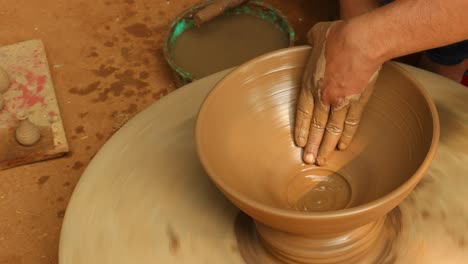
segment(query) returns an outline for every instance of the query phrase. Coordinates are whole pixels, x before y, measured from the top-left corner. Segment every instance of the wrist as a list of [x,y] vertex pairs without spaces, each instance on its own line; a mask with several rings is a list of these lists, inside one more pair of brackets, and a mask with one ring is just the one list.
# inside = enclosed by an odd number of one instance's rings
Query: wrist
[[371,64],[380,65],[389,60],[393,58],[390,47],[386,42],[384,36],[381,36],[381,31],[377,30],[370,24],[363,21],[362,17],[358,17],[343,23],[342,33],[344,37],[347,41],[349,46],[353,49],[360,50],[361,55],[365,57]]

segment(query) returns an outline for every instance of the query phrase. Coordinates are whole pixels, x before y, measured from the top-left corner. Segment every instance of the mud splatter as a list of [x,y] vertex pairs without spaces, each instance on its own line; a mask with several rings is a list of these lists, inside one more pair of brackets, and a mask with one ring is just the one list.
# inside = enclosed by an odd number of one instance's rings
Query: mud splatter
[[126,9],[125,12],[125,17],[128,18],[135,16],[137,13],[136,11],[128,9]]
[[126,47],[122,47],[124,48],[121,48],[121,53],[122,57],[127,58],[128,58],[130,53],[130,49]]
[[129,114],[133,114],[137,112],[137,105],[132,103],[133,104],[130,104],[126,110],[122,111],[123,113],[127,114],[131,115]]
[[88,112],[81,112],[83,113],[79,113],[78,117],[79,115],[79,119],[80,117],[81,119],[86,117],[88,114]]
[[124,94],[125,97],[130,97],[134,95],[136,93],[134,91],[130,90],[129,91],[125,91]]
[[81,169],[84,165],[82,162],[78,161],[74,163],[72,167],[72,169],[77,170]]
[[135,87],[139,90],[143,89],[149,85],[148,83],[138,79],[134,78],[134,72],[131,70],[126,70],[124,73],[114,74],[118,81],[111,83],[109,87],[104,89],[99,95],[95,101],[106,101],[111,93],[115,97],[121,96],[124,91],[125,87],[131,86]]
[[75,133],[78,134],[84,133],[84,127],[83,126],[79,126],[75,128]]
[[100,65],[99,69],[93,70],[92,72],[96,75],[102,77],[107,77],[115,72],[115,71],[119,69],[111,66]]
[[144,37],[148,37],[152,35],[152,31],[148,27],[146,24],[140,23],[135,23],[125,28],[125,29],[127,32],[135,37],[143,38]]
[[114,45],[114,43],[110,41],[108,41],[104,43],[104,46],[109,47],[113,47]]
[[98,57],[99,55],[97,52],[93,51],[89,53],[88,56],[89,57]]
[[104,137],[105,136],[101,133],[96,133],[96,137],[98,140],[102,140]]
[[49,180],[50,176],[42,176],[37,180],[37,184],[39,185],[43,185],[44,184]]
[[139,75],[140,79],[146,80],[144,79],[147,79],[149,77],[149,73],[144,71],[142,73],[141,71]]
[[99,89],[99,87],[101,83],[100,81],[96,81],[96,82],[91,83],[84,88],[80,89],[75,87],[70,89],[69,91],[71,94],[86,95],[91,93]]
[[61,210],[57,212],[57,217],[59,218],[63,218],[65,215],[65,210]]

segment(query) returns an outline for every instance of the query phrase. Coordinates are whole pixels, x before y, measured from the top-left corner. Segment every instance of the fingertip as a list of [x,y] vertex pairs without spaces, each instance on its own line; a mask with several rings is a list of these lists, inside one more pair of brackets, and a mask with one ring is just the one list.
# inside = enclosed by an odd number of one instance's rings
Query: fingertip
[[313,153],[307,152],[306,154],[305,152],[303,159],[305,163],[309,164],[313,164],[315,161],[315,157]]
[[306,144],[306,139],[302,137],[296,137],[296,138],[295,142],[297,147],[304,148]]
[[319,156],[317,159],[317,165],[319,166],[323,166],[327,164],[327,161],[325,157]]
[[348,145],[346,143],[342,142],[340,142],[338,146],[338,149],[342,151],[347,149]]

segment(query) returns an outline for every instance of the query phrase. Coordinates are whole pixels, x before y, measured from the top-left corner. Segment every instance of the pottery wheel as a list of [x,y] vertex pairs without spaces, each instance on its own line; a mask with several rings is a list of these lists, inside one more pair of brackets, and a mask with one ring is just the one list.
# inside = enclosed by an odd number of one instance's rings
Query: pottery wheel
[[[87,168],[75,190],[67,210],[62,229],[59,252],[59,264],[70,264],[191,263],[244,263],[238,248],[235,232],[235,221],[239,211],[214,186],[204,172],[196,156],[193,129],[199,108],[207,94],[220,79],[227,74],[229,70],[210,76],[179,89],[151,106],[131,120],[106,143]],[[466,206],[468,150],[468,89],[443,77],[412,67],[403,65],[432,94],[440,114],[441,126],[440,147],[432,165],[425,178],[406,200],[400,206],[401,229],[392,249],[396,257],[393,263],[438,263],[466,263],[468,255],[468,206]]]

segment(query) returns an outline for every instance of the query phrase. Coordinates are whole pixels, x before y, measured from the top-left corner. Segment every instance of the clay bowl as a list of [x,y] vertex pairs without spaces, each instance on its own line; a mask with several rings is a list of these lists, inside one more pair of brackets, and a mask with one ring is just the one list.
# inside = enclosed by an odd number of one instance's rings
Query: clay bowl
[[438,142],[439,132],[438,116],[434,105],[426,91],[410,75],[393,63],[386,63],[379,76],[373,96],[366,109],[357,136],[345,152],[336,151],[327,166],[319,167],[304,164],[301,159],[301,149],[295,146],[292,134],[296,99],[301,83],[302,74],[310,51],[310,47],[296,47],[273,52],[255,59],[239,67],[219,82],[203,103],[196,124],[196,141],[199,158],[214,183],[235,205],[255,220],[256,230],[264,246],[275,258],[287,263],[365,263],[359,261],[370,252],[382,252],[386,244],[384,237],[386,223],[385,216],[403,200],[423,177],[434,156]]

